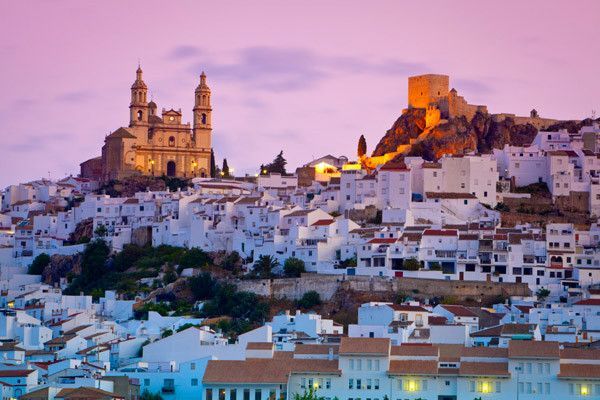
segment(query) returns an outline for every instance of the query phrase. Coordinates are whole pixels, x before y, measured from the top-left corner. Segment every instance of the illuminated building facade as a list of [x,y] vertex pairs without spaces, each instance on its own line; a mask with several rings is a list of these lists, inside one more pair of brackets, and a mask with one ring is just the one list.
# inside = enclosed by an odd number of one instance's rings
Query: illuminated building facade
[[598,350],[578,348],[561,348],[558,342],[511,340],[507,348],[491,347],[464,347],[460,345],[409,345],[393,346],[388,338],[349,338],[343,337],[340,344],[298,345],[292,354],[276,352],[271,344],[262,344],[261,350],[254,353],[252,359],[233,361],[209,360],[203,381],[205,399],[291,399],[312,389],[319,398],[347,400],[368,399],[424,399],[447,400],[469,399],[512,400],[516,398],[573,399],[599,398],[600,394],[600,361],[597,357]]
[[210,175],[211,139],[212,132],[211,117],[212,112],[211,93],[206,81],[206,76],[203,72],[194,94],[193,125],[182,122],[182,110],[162,109],[161,115],[158,115],[156,102],[148,99],[148,88],[142,77],[142,69],[138,67],[135,81],[131,87],[130,118],[129,126],[119,128],[107,136],[102,150],[100,176],[87,176],[92,168],[83,168],[93,163],[94,159],[82,163],[82,176],[104,180],[119,179],[136,174],[145,175],[183,177],[206,177]]

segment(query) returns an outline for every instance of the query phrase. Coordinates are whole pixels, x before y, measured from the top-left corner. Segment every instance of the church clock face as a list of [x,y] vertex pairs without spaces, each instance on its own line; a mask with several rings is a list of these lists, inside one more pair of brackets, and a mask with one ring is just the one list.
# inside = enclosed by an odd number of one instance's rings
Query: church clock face
[[172,116],[170,116],[169,119],[170,121],[174,121],[174,117]]

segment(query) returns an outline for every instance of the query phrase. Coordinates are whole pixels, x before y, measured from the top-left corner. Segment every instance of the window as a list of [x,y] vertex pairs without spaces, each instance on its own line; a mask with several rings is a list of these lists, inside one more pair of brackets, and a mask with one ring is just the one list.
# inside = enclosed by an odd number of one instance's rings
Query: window
[[140,109],[137,113],[137,119],[138,121],[142,121],[143,117],[143,113]]
[[354,387],[354,381],[353,379],[349,379],[348,384],[348,389],[353,389]]
[[369,359],[367,361],[367,370],[370,371],[372,370],[372,361],[373,360]]
[[207,122],[207,115],[204,113],[202,113],[201,118],[201,122],[202,124],[206,124]]
[[379,379],[374,379],[374,388],[375,390],[379,390],[379,387],[380,383]]
[[212,400],[212,389],[208,388],[207,388],[205,392],[205,399],[208,400]]
[[144,379],[144,386],[149,386],[150,384],[150,380],[148,379]]
[[174,147],[175,145],[175,138],[174,136],[170,136],[168,140],[168,143],[169,147]]
[[[243,392],[243,400],[250,400],[250,389],[244,389]],[[206,399],[209,400],[211,399]]]
[[349,366],[350,370],[354,370],[355,368],[355,364],[354,359],[350,359],[349,362]]
[[325,387],[326,389],[330,389],[331,387],[331,379],[329,378],[328,377],[325,381]]
[[370,390],[372,387],[372,381],[371,379],[367,379],[366,382],[366,389]]
[[361,384],[361,382],[362,384],[361,379],[356,379],[356,389],[360,390],[362,388]]
[[255,400],[261,400],[262,398],[262,393],[261,389],[255,389],[255,397],[254,395]]
[[191,386],[198,386],[198,379],[196,378],[192,378],[191,381]]

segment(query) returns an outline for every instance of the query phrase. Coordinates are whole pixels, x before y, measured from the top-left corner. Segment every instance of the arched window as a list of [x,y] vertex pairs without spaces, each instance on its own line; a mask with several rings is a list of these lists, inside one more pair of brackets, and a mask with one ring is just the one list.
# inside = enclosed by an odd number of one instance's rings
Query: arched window
[[143,113],[140,109],[137,113],[137,119],[138,121],[142,121],[143,115]]
[[205,113],[202,113],[201,118],[202,124],[206,124],[207,122],[207,117]]
[[170,136],[169,139],[168,143],[170,147],[174,147],[175,145],[175,138],[174,136]]
[[202,105],[206,105],[207,104],[206,99],[206,95],[203,95],[202,98]]

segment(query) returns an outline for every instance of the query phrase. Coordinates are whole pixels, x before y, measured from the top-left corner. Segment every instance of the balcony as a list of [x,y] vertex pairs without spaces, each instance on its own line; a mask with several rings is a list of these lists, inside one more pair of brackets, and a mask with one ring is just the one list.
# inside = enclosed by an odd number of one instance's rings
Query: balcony
[[455,259],[456,257],[456,251],[450,250],[435,250],[435,254],[436,258],[442,258]]

